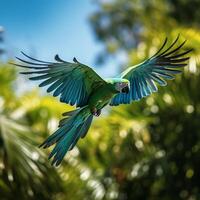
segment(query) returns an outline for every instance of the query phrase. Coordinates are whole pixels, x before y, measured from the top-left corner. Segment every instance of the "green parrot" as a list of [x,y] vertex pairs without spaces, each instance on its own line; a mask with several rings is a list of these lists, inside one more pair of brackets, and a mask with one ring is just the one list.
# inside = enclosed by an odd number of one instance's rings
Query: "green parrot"
[[186,61],[190,58],[186,57],[191,50],[191,49],[179,52],[185,43],[186,41],[178,45],[179,36],[166,48],[169,39],[166,38],[160,49],[152,57],[137,65],[129,67],[116,78],[103,79],[91,68],[77,61],[76,57],[73,59],[74,63],[69,62],[62,60],[57,54],[55,57],[55,62],[47,62],[33,58],[22,52],[22,53],[28,60],[24,60],[17,57],[16,58],[25,64],[14,64],[20,67],[31,69],[31,71],[21,72],[21,74],[31,75],[30,80],[42,80],[38,87],[48,86],[47,92],[53,92],[53,96],[55,97],[59,96],[60,101],[71,105],[75,105],[76,109],[72,111],[63,113],[64,118],[59,123],[58,129],[39,146],[45,148],[55,144],[54,148],[50,154],[48,159],[52,159],[52,165],[58,166],[61,162],[67,152],[73,149],[79,139],[85,137],[89,129],[93,119],[93,116],[99,116],[101,113],[101,109],[105,107],[106,105],[115,106],[122,104],[129,104],[133,101],[136,101],[157,91],[157,87],[155,83],[162,86],[166,86],[167,84],[165,80],[170,80],[174,78],[174,75],[181,73],[180,67],[181,68],[187,65]]

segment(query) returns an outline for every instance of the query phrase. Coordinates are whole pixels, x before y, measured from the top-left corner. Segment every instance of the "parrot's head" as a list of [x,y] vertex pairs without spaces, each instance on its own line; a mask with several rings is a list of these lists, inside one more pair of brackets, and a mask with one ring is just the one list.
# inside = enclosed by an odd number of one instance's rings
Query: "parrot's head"
[[108,83],[112,84],[117,92],[122,93],[127,93],[125,94],[129,93],[130,89],[130,84],[129,80],[121,78],[107,78],[109,79],[105,79],[107,83]]
[[125,93],[128,94],[130,90],[130,84],[129,80],[125,79],[120,79],[118,83],[117,81],[115,84],[115,89],[121,93]]

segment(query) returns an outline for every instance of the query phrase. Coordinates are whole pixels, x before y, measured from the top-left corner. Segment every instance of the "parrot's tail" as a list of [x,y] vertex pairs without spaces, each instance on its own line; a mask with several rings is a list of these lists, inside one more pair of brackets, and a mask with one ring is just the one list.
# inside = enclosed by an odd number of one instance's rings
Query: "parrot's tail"
[[41,147],[46,148],[56,143],[56,145],[52,151],[49,156],[49,160],[53,157],[52,165],[54,165],[58,166],[64,158],[65,154],[75,146],[80,137],[83,138],[87,133],[90,127],[93,117],[88,106],[85,106],[85,107],[77,109],[76,110],[64,113],[63,116],[66,116],[60,122],[58,130],[56,131],[45,140],[40,146]]

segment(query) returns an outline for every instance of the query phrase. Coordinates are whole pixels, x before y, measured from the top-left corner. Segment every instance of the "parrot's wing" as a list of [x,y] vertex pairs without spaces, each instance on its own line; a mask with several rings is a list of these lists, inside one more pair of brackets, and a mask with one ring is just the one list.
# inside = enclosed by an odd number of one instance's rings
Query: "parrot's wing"
[[116,106],[120,104],[129,104],[131,101],[138,100],[151,94],[152,93],[157,91],[157,86],[156,88],[155,82],[162,86],[168,85],[165,80],[169,80],[174,79],[174,75],[181,73],[181,70],[178,69],[187,65],[186,61],[190,58],[185,56],[193,49],[191,49],[180,53],[179,50],[182,48],[186,41],[175,47],[175,45],[179,39],[179,35],[174,42],[167,48],[164,48],[167,43],[167,37],[162,46],[158,51],[158,52],[148,59],[141,63],[135,66],[130,67],[121,74],[120,77],[130,80],[130,91],[128,94],[122,93],[116,95],[111,101],[110,106]]
[[23,55],[29,59],[29,61],[21,59],[17,57],[17,59],[24,63],[23,65],[19,64],[14,64],[16,65],[25,68],[31,69],[31,71],[21,72],[21,74],[34,75],[28,79],[33,80],[43,80],[39,85],[41,87],[48,86],[47,92],[53,92],[53,96],[60,96],[60,101],[67,103],[71,105],[76,105],[77,107],[81,107],[87,104],[88,98],[92,92],[98,86],[106,83],[94,70],[89,67],[85,65],[80,63],[74,57],[74,63],[67,62],[59,58],[58,54],[55,57],[56,62],[47,62],[36,59],[29,56],[22,52]]

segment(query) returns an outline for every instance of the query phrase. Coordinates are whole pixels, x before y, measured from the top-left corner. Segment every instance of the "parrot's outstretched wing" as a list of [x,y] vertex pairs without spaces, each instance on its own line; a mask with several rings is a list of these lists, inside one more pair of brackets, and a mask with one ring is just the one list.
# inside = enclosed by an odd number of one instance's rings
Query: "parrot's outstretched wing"
[[13,64],[21,67],[31,69],[31,71],[21,72],[21,74],[34,75],[28,79],[33,80],[43,80],[39,85],[41,87],[48,86],[47,92],[53,92],[53,96],[60,96],[60,101],[67,103],[71,105],[76,105],[77,107],[81,107],[87,104],[88,98],[92,92],[98,85],[105,84],[105,82],[94,70],[89,67],[85,65],[80,63],[74,58],[74,63],[67,62],[63,60],[57,55],[55,57],[56,62],[47,62],[36,59],[29,56],[22,52],[25,57],[29,59],[29,61],[16,57],[19,61],[23,62],[23,65],[19,64]]
[[165,49],[167,42],[167,37],[165,40],[161,48],[153,56],[141,63],[135,66],[130,67],[121,74],[120,77],[130,80],[130,91],[128,94],[122,93],[118,94],[111,100],[110,105],[112,106],[116,106],[120,104],[129,104],[131,101],[138,100],[151,94],[152,93],[157,91],[157,86],[156,88],[155,82],[162,86],[168,85],[165,80],[169,80],[174,79],[174,75],[181,73],[181,70],[178,69],[187,65],[186,61],[188,60],[187,54],[192,51],[192,49],[184,51],[179,54],[179,50],[182,48],[186,41],[175,47],[175,45],[179,39],[179,35],[176,39],[169,47]]

